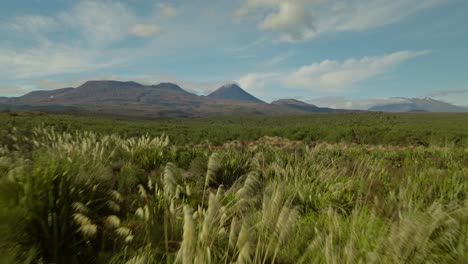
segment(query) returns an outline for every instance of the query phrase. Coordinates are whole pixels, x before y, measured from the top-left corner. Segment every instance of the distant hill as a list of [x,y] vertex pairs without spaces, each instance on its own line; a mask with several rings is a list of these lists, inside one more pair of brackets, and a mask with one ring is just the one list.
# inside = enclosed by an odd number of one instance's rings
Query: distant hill
[[51,111],[65,111],[69,110],[74,113],[81,113],[146,118],[177,117],[198,117],[228,115],[295,115],[308,113],[308,111],[274,104],[268,104],[252,96],[236,85],[225,85],[208,96],[200,96],[186,91],[176,84],[170,83],[162,83],[154,85],[144,85],[134,82],[106,81],[89,81],[75,88],[65,88],[53,90],[34,91],[19,97],[0,97],[0,109],[23,110],[29,109]]
[[432,99],[427,97],[423,98],[406,98],[398,97],[398,102],[373,106],[368,110],[372,111],[395,112],[468,112],[468,108],[461,107],[457,106],[444,102]]
[[[294,99],[280,99],[270,103],[266,103],[250,94],[236,84],[226,84],[207,96],[201,96],[189,92],[174,83],[161,83],[153,85],[145,85],[131,81],[126,82],[107,80],[96,80],[87,82],[75,88],[70,87],[53,90],[34,91],[18,97],[0,97],[0,110],[38,110],[68,112],[76,114],[84,113],[88,115],[93,114],[143,118],[202,117],[230,115],[299,115],[315,113],[343,112],[358,111],[358,110],[336,109],[318,106]],[[391,98],[383,100],[377,100],[378,104],[371,107],[367,111],[401,112],[468,112],[468,108],[456,106],[429,98]]]
[[266,103],[250,94],[244,90],[236,84],[226,84],[208,95],[209,98],[227,100],[240,101],[256,103]]
[[316,113],[337,112],[343,112],[348,111],[350,110],[335,109],[323,107],[319,107],[299,100],[293,99],[280,99],[275,101],[271,102],[271,104],[290,108],[312,113]]

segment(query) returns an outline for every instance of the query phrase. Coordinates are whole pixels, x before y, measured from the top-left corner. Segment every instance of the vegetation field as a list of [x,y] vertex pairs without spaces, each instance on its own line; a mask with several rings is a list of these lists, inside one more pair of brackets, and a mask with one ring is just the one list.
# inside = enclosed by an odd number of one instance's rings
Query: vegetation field
[[428,145],[468,147],[468,113],[405,113],[401,114],[383,113],[334,113],[315,114],[304,116],[289,116],[271,117],[267,116],[206,118],[188,119],[171,119],[152,121],[121,120],[108,118],[84,117],[61,115],[50,115],[38,112],[0,112],[0,133],[12,133],[8,130],[15,127],[21,135],[30,134],[33,128],[40,126],[53,127],[58,131],[72,132],[79,131],[91,131],[101,135],[108,134],[117,134],[124,137],[131,137],[145,135],[157,137],[163,134],[168,135],[172,143],[177,145],[199,143],[209,143],[219,145],[231,140],[251,141],[256,140],[264,136],[274,136],[308,142],[326,142],[330,143],[345,142],[364,144],[417,145],[429,146]]
[[17,112],[0,114],[0,263],[315,263],[468,263],[468,115],[419,113],[401,114],[363,113],[325,114],[290,117],[229,117],[214,119],[187,119],[148,121],[134,121],[87,117],[78,117]]

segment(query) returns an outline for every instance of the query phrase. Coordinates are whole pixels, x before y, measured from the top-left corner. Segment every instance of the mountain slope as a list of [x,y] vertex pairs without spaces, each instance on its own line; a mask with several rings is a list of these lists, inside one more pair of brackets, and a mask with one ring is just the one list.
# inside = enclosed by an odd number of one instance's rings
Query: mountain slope
[[274,105],[286,107],[295,109],[307,112],[335,112],[340,111],[340,110],[328,108],[323,108],[294,99],[280,99],[275,101],[271,102],[272,105]]
[[[177,85],[170,83],[163,83],[147,86],[132,82],[104,81],[89,81],[76,88],[66,88],[55,90],[35,91],[20,97],[6,98],[0,98],[0,109],[7,109],[17,110],[37,109],[51,111],[63,111],[72,110],[76,112],[82,111],[90,114],[95,113],[106,115],[147,118],[170,117],[195,117],[229,115],[284,115],[305,114],[307,111],[276,105],[266,104],[247,93],[237,92],[233,93],[235,100],[228,96],[225,100],[206,96],[200,96],[187,92]],[[244,90],[231,87],[227,90],[233,91]]]
[[371,111],[396,112],[417,112],[421,111],[432,112],[468,112],[467,108],[457,106],[444,102],[425,97],[426,98],[395,98],[399,99],[398,102],[387,104],[378,105],[374,106],[369,109]]
[[264,102],[250,94],[241,88],[236,84],[228,84],[219,88],[207,96],[208,98],[217,99],[227,100],[240,101],[256,103],[264,103]]

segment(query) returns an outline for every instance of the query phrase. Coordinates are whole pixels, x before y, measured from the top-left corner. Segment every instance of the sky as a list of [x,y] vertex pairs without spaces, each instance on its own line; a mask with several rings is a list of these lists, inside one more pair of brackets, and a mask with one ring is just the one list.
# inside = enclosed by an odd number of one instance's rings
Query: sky
[[180,0],[166,1],[144,0],[110,1],[104,0],[18,0],[0,2],[0,96],[18,96],[33,90],[76,87],[88,80],[131,80],[147,84],[174,82],[186,90],[204,95],[226,83],[236,82],[244,89],[263,100],[270,101],[281,98],[294,98],[328,106],[352,108],[352,104],[393,97],[429,97],[459,105],[468,105],[468,1],[464,0],[327,0]]

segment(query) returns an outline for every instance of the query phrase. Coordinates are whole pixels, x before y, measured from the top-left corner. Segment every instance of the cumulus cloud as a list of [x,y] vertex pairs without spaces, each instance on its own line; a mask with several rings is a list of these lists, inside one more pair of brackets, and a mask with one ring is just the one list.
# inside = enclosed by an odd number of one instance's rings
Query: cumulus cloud
[[390,98],[364,98],[354,99],[341,96],[333,96],[331,97],[324,97],[307,100],[307,102],[315,105],[321,107],[326,107],[338,109],[366,110],[370,109],[372,107],[377,105],[381,105],[397,103],[403,103],[408,101],[404,98],[400,98],[396,97]]
[[[61,11],[49,16],[34,14],[21,15],[6,21],[0,25],[1,30],[13,31],[19,38],[27,38],[25,45],[15,46],[0,46],[0,77],[21,79],[30,78],[36,78],[51,75],[73,73],[98,69],[118,64],[136,54],[139,50],[127,50],[108,47],[130,36],[145,38],[150,38],[162,32],[161,26],[157,22],[163,18],[172,17],[177,13],[176,8],[170,5],[157,5],[159,17],[152,15],[144,17],[137,16],[133,10],[122,2],[105,0],[101,1],[79,0],[68,10]],[[57,35],[66,36],[57,40]]]
[[244,0],[241,6],[234,14],[234,21],[240,21],[250,18],[258,21],[258,27],[262,30],[268,30],[280,33],[283,40],[294,41],[313,38],[321,34],[327,33],[347,31],[362,31],[383,26],[397,22],[409,16],[427,9],[431,8],[448,1],[444,0],[429,0],[425,1],[413,0],[395,0],[391,1],[383,0],[360,0],[338,1],[310,0]]
[[468,89],[459,89],[457,90],[444,90],[434,91],[428,94],[427,96],[430,97],[444,97],[452,95],[463,94],[468,93]]
[[101,44],[105,44],[122,39],[127,35],[131,28],[136,22],[136,16],[123,4],[118,2],[100,1],[80,1],[73,7],[71,11],[65,12],[59,15],[60,19],[65,22],[65,24],[74,29],[80,31],[82,36],[90,42]]
[[33,78],[42,76],[77,72],[102,68],[119,63],[122,58],[107,56],[109,53],[64,45],[48,43],[37,47],[21,50],[21,52],[10,49],[0,49],[0,77],[7,78],[15,77],[16,78]]
[[161,32],[161,28],[160,27],[156,25],[141,24],[137,24],[133,26],[130,31],[133,35],[140,37],[150,37],[155,35]]
[[250,73],[243,76],[237,81],[241,87],[245,88],[247,90],[252,92],[256,91],[256,92],[264,90],[269,85],[279,80],[281,74],[277,73]]
[[53,17],[44,16],[40,15],[23,15],[17,17],[13,19],[5,25],[7,28],[15,31],[20,33],[29,34],[36,34],[44,32],[49,32],[58,29],[60,25],[58,21]]
[[178,10],[173,6],[169,4],[165,3],[160,3],[156,4],[156,13],[164,18],[172,18],[178,15]]
[[294,40],[298,40],[302,39],[308,35],[310,31],[314,29],[312,14],[305,8],[301,2],[297,1],[285,1],[278,4],[278,10],[266,16],[263,21],[259,24],[259,28],[265,30],[270,30],[277,31],[285,33],[287,38]]
[[448,1],[444,0],[429,0],[425,1],[411,0],[396,0],[392,1],[380,0],[353,0],[353,1],[334,3],[329,10],[328,14],[320,18],[321,23],[320,27],[324,30],[345,31],[361,31],[394,23],[414,14],[433,7]]
[[234,16],[234,22],[240,22],[250,16],[259,21],[258,28],[262,30],[269,30],[279,32],[283,35],[282,37],[287,40],[299,40],[308,36],[314,29],[313,18],[309,8],[317,1],[313,0],[245,0],[240,8],[235,11]]
[[289,74],[285,81],[289,86],[307,89],[312,89],[330,91],[339,91],[356,83],[373,77],[378,76],[391,70],[396,66],[410,59],[420,56],[428,54],[430,51],[399,51],[387,55],[375,56],[368,56],[358,59],[352,58],[344,61],[326,60],[319,63],[315,63],[304,66]]
[[250,49],[257,47],[261,45],[267,41],[267,39],[263,37],[256,39],[253,41],[242,46],[236,47],[232,49],[228,49],[227,52],[230,53],[242,53]]
[[[152,17],[148,18],[143,18],[139,17],[127,6],[122,3],[113,1],[79,1],[70,12],[65,12],[60,15],[61,20],[71,27],[81,31],[83,37],[93,43],[102,44],[106,44],[121,40],[129,35],[133,35],[139,37],[151,37],[161,32],[161,28]],[[174,7],[167,5],[159,5],[160,16],[171,17],[175,15],[176,11]]]
[[15,96],[20,95],[24,93],[24,90],[20,87],[16,85],[1,85],[0,88],[0,96]]
[[269,85],[280,85],[285,87],[319,91],[334,92],[340,92],[350,87],[354,84],[386,73],[391,71],[397,66],[407,61],[416,57],[425,55],[430,53],[430,51],[400,51],[389,54],[377,56],[368,56],[357,59],[353,58],[342,61],[332,60],[325,60],[321,62],[306,65],[288,72],[266,73],[250,73],[240,78],[239,83],[250,89],[262,89]]
[[[157,21],[169,19],[175,17],[178,13],[177,9],[173,6],[169,4],[165,3],[159,3],[155,5],[154,15],[155,13],[154,18],[146,19],[146,23],[137,23],[133,22],[133,25],[130,27],[129,32],[130,34],[138,37],[147,38],[152,37],[161,33],[162,33],[162,29],[160,25],[158,25]],[[138,19],[135,17],[134,22]]]
[[69,87],[73,87],[70,85],[66,82],[56,80],[52,80],[47,79],[43,80],[38,80],[34,82],[36,88],[40,90],[52,90]]
[[13,18],[2,26],[2,28],[33,35],[40,38],[47,38],[47,35],[41,36],[41,34],[46,34],[56,30],[65,33],[75,33],[73,37],[79,36],[87,41],[87,45],[106,45],[124,39],[129,36],[133,35],[139,37],[151,37],[161,32],[161,26],[157,23],[163,19],[175,17],[178,11],[174,6],[166,4],[160,4],[156,5],[154,14],[147,17],[140,17],[128,6],[121,2],[104,0],[102,1],[95,1],[86,0],[82,1],[77,1],[70,10],[64,11],[48,16],[33,14],[23,15]]
[[274,66],[280,64],[285,61],[292,57],[295,53],[293,50],[289,50],[289,51],[281,53],[272,57],[269,59],[259,64],[263,67],[269,67]]

